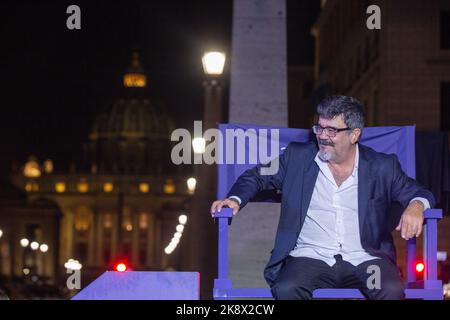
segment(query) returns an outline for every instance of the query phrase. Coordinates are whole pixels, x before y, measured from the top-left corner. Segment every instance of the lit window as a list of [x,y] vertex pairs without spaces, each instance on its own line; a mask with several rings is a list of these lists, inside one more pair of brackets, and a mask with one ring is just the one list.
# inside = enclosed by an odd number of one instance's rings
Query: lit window
[[108,193],[113,191],[113,187],[114,187],[112,183],[108,182],[107,182],[103,184],[103,188],[104,192]]
[[56,183],[55,184],[55,191],[59,193],[61,193],[65,192],[66,188],[66,186],[64,182],[58,182]]
[[75,215],[74,224],[75,229],[78,231],[86,231],[90,228],[90,223],[91,215],[88,208],[84,207],[80,207],[77,211]]
[[48,173],[49,174],[53,172],[53,167],[54,169],[53,163],[51,159],[48,159],[44,161],[43,165],[45,173]]
[[106,229],[111,229],[112,227],[113,222],[112,219],[112,214],[110,213],[105,213],[103,217],[103,227]]
[[77,184],[77,190],[82,193],[84,193],[88,192],[89,188],[89,186],[87,182],[83,180],[81,181]]
[[28,161],[26,163],[24,167],[23,172],[24,176],[30,178],[36,178],[40,176],[41,174],[40,166],[39,165],[35,157],[30,157]]
[[37,183],[33,182],[27,182],[25,186],[25,190],[28,192],[35,192],[39,191],[39,185]]
[[32,184],[31,182],[27,182],[25,186],[25,190],[28,192],[31,192],[32,190]]
[[172,179],[168,179],[164,185],[164,193],[171,194],[175,192],[175,186]]
[[146,229],[148,226],[148,215],[145,213],[141,213],[139,217],[139,228],[142,229]]
[[144,193],[148,193],[149,191],[149,184],[147,183],[143,183],[145,182],[139,184],[139,188],[140,192]]

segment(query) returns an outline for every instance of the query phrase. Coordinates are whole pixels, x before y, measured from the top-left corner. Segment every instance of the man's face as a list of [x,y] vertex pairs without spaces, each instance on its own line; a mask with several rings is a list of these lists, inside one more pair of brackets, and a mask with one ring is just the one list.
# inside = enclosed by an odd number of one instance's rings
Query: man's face
[[[349,131],[345,131],[337,132],[335,137],[331,137],[327,135],[327,130],[323,130],[320,135],[316,134],[317,139],[319,148],[319,156],[321,160],[328,161],[339,162],[347,158],[351,150],[352,145],[353,145],[352,141],[354,141],[354,134],[349,134]],[[327,127],[333,127],[339,129],[346,128],[346,126],[342,114],[332,119],[327,119],[320,117],[319,118],[318,124],[324,128]]]

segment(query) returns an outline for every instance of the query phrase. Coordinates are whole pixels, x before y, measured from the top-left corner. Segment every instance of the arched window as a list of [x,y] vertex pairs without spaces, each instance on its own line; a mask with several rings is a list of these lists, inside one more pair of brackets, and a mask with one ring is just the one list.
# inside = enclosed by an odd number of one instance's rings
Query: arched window
[[91,224],[92,215],[90,209],[84,206],[82,206],[77,209],[75,216],[74,223],[75,230],[79,232],[84,232],[88,230]]

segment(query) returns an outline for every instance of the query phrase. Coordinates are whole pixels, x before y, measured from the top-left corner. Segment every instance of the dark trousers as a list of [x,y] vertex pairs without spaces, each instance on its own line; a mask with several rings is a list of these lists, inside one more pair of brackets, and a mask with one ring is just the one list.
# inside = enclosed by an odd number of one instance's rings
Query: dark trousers
[[[286,262],[272,288],[272,293],[275,299],[284,300],[307,300],[312,298],[312,294],[315,289],[322,288],[358,288],[366,298],[377,300],[397,300],[404,299],[404,285],[400,277],[398,268],[390,261],[383,259],[370,260],[359,265],[355,266],[343,260],[341,256],[337,254],[335,263],[332,267],[320,260],[304,257],[290,257],[286,258]],[[373,274],[374,266],[378,266],[380,271],[379,286],[368,285],[368,280]],[[374,285],[372,277],[369,282]]]

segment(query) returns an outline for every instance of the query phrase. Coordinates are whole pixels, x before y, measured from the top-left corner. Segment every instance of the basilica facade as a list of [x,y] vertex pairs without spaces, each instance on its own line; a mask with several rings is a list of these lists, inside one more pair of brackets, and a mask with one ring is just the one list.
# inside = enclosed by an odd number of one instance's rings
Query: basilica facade
[[[55,165],[51,159],[38,159],[32,156],[21,163],[12,173],[11,180],[18,193],[22,194],[21,203],[28,208],[27,215],[11,215],[11,211],[0,210],[0,215],[8,215],[11,221],[4,228],[5,234],[10,234],[3,251],[3,266],[0,272],[7,276],[24,277],[32,275],[54,279],[67,277],[64,265],[71,259],[76,260],[82,267],[82,275],[89,281],[104,271],[113,269],[119,261],[125,262],[132,270],[164,270],[176,268],[179,260],[176,245],[183,241],[183,229],[189,222],[190,201],[195,188],[189,170],[174,166],[170,160],[170,135],[174,128],[173,122],[167,113],[152,102],[146,93],[147,77],[141,65],[138,54],[134,53],[131,65],[123,75],[123,93],[104,108],[93,123],[88,142],[84,146],[82,161],[73,165],[66,171],[55,170]],[[33,210],[29,204],[41,204]],[[32,248],[30,243],[37,243],[38,247]],[[191,178],[189,189],[186,181]]]

